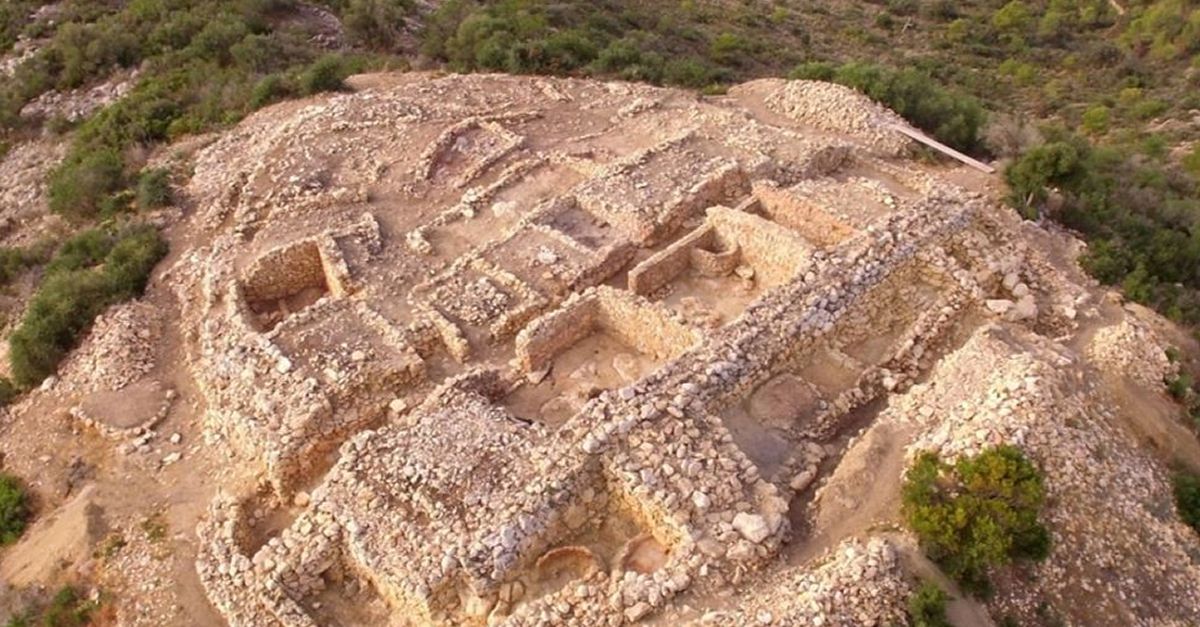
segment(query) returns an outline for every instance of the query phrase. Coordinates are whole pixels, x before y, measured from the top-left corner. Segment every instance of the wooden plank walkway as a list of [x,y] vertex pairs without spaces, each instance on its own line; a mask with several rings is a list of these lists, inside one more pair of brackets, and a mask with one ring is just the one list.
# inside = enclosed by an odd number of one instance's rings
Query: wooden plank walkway
[[972,158],[920,132],[908,127],[892,123],[891,128],[915,140],[983,172],[990,174],[995,174],[995,168],[989,165]]

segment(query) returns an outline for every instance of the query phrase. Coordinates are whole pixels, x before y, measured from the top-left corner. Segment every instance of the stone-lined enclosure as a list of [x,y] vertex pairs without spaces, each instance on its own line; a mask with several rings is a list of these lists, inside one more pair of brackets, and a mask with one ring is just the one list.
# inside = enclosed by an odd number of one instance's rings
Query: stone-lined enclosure
[[[906,142],[884,126],[896,121],[852,91],[819,84],[759,81],[714,99],[639,85],[527,78],[403,76],[355,78],[357,91],[296,108],[282,125],[253,118],[201,154],[191,190],[220,236],[187,261],[207,268],[187,288],[191,368],[208,401],[206,428],[211,444],[263,472],[264,489],[221,496],[202,525],[198,571],[212,601],[234,625],[402,624],[617,625],[653,616],[682,594],[703,595],[752,578],[793,538],[792,525],[848,417],[907,387],[932,364],[960,323],[1003,289],[985,249],[1007,250],[1009,236],[993,222],[987,202],[905,159]],[[816,102],[859,115],[852,124],[814,125],[809,117]],[[1053,327],[1059,313],[1036,308],[1026,324]],[[239,188],[224,189],[209,170],[238,171]]]

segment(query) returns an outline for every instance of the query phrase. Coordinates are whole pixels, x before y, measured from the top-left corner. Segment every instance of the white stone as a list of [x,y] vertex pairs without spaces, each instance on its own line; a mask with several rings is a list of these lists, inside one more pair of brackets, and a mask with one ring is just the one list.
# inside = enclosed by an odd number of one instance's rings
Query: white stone
[[757,544],[762,542],[768,538],[770,534],[770,528],[766,521],[762,516],[745,512],[740,512],[734,518],[732,524],[735,530],[748,540]]
[[989,299],[985,301],[985,307],[991,312],[998,315],[1004,315],[1014,307],[1014,302],[1007,299]]

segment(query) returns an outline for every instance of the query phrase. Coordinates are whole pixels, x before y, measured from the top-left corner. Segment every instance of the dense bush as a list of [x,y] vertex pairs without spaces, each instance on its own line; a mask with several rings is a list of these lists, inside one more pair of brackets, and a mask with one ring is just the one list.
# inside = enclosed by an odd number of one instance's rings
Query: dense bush
[[1010,188],[1010,203],[1029,217],[1045,211],[1052,193],[1057,198],[1050,216],[1085,235],[1090,247],[1081,259],[1082,266],[1101,282],[1122,287],[1128,298],[1154,307],[1178,322],[1200,324],[1200,200],[1197,182],[1185,171],[1162,166],[1127,148],[1097,147],[1060,129],[1047,129],[1047,142],[1031,149],[1007,167],[1005,176]]
[[1024,214],[1031,217],[1036,213],[1036,208],[1044,203],[1052,187],[1061,188],[1075,183],[1086,175],[1079,148],[1069,142],[1053,142],[1040,145],[1028,151],[1006,169],[1004,174],[1010,190],[1010,202]]
[[76,153],[53,172],[49,181],[48,196],[51,210],[65,216],[75,218],[89,217],[96,214],[105,198],[121,189],[124,183],[123,176],[124,165],[119,154],[113,149],[101,149],[94,152]]
[[1180,472],[1175,475],[1173,482],[1173,488],[1176,504],[1181,519],[1200,534],[1200,475],[1193,474],[1186,472]]
[[[131,93],[80,124],[65,160],[51,173],[49,200],[53,211],[76,220],[127,210],[137,194],[124,195],[138,184],[139,156],[146,154],[145,146],[234,123],[256,108],[287,96],[340,88],[345,74],[365,67],[362,58],[323,57],[303,28],[271,29],[272,12],[289,3],[285,0],[142,0],[130,3],[70,3],[62,24],[54,30],[49,43],[17,68],[13,80],[0,84],[0,136],[23,123],[17,115],[23,105],[47,90],[71,88],[104,79],[114,68],[138,65],[142,71]],[[350,0],[344,8],[360,28],[393,28],[388,20],[408,4],[399,0]]]
[[1187,0],[1159,0],[1135,7],[1134,16],[1123,36],[1124,42],[1140,55],[1148,55],[1160,60],[1186,58],[1200,51],[1200,8]]
[[913,591],[908,600],[907,607],[907,613],[911,627],[952,627],[946,615],[947,594],[933,582],[923,581],[917,589]]
[[1045,496],[1041,472],[1015,447],[1002,446],[988,449],[973,457],[961,457],[952,466],[928,451],[920,455],[909,470],[902,492],[903,513],[908,525],[916,534],[925,553],[968,590],[979,594],[988,592],[988,571],[1017,559],[1043,559],[1049,552],[1050,535],[1038,519]]
[[30,388],[55,372],[59,363],[96,316],[110,305],[134,297],[141,293],[154,266],[166,253],[166,244],[154,229],[144,226],[133,226],[113,233],[101,228],[85,231],[65,244],[47,266],[43,281],[34,295],[20,324],[9,338],[10,348],[9,356],[13,380],[18,387]]
[[0,247],[0,286],[7,285],[28,268],[45,261],[47,256],[47,246],[42,243],[25,248],[13,247]]
[[375,49],[391,49],[397,45],[400,36],[406,26],[407,18],[413,13],[414,7],[412,0],[348,0],[340,10],[340,14],[348,35],[356,44]]
[[0,407],[7,405],[13,401],[18,396],[20,391],[18,389],[8,377],[0,377]]
[[164,168],[153,168],[145,170],[139,175],[136,196],[138,206],[144,209],[155,208],[168,205],[171,201],[170,178],[170,171]]
[[850,63],[839,66],[822,63],[809,63],[798,67],[790,73],[791,78],[832,81],[855,88],[892,109],[910,122],[930,133],[943,142],[956,148],[969,151],[979,148],[982,130],[987,120],[986,112],[976,98],[953,92],[942,86],[930,76],[914,69],[895,70],[867,63]]
[[30,514],[28,500],[24,487],[16,477],[0,472],[0,546],[11,544],[20,538],[28,522]]
[[27,22],[30,14],[35,8],[38,3],[30,0],[7,0],[0,4],[0,56],[8,51],[16,41]]
[[[636,3],[619,0],[603,0],[587,3],[562,3],[545,0],[503,0],[496,2],[447,0],[425,20],[422,51],[460,71],[499,71],[522,74],[591,75],[701,88],[762,74],[765,66],[777,73],[798,55],[792,50],[805,39],[794,13],[781,8],[765,20],[752,8],[727,7],[726,13],[718,15],[711,8],[688,3],[682,8],[656,3]],[[772,46],[772,38],[781,43]]]
[[326,55],[317,60],[300,75],[299,84],[302,93],[309,95],[327,91],[337,91],[344,87],[343,81],[346,76],[346,70],[342,61],[339,57],[332,55]]

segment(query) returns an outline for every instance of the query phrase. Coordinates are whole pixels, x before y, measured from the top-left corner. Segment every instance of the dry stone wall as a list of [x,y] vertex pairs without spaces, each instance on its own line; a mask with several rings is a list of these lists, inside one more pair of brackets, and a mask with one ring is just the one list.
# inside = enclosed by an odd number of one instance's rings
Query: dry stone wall
[[[250,495],[221,496],[198,529],[203,547],[196,566],[210,598],[233,625],[308,625],[355,621],[314,599],[354,589],[414,623],[478,625],[621,625],[672,615],[680,605],[740,588],[747,594],[696,618],[706,624],[880,624],[900,619],[909,583],[891,546],[881,539],[839,541],[823,560],[778,568],[779,554],[806,532],[792,523],[839,454],[839,438],[883,399],[918,398],[934,366],[980,319],[1038,332],[1072,326],[1079,295],[1049,261],[1034,254],[989,199],[942,180],[935,170],[899,159],[908,141],[890,128],[897,118],[844,88],[804,82],[755,81],[714,100],[641,85],[511,77],[407,75],[371,78],[369,88],[300,105],[282,122],[260,113],[201,154],[190,192],[200,201],[199,219],[225,230],[184,262],[204,270],[177,277],[181,291],[201,296],[185,304],[191,368],[207,401],[209,442],[247,464],[259,464],[284,529],[255,539]],[[279,310],[269,329],[257,323],[255,301],[289,299],[321,283],[328,292]],[[791,394],[798,409],[771,422],[758,413],[773,389]],[[218,186],[217,167],[238,172],[234,191]],[[717,309],[716,323],[697,325],[696,308]],[[538,408],[567,407],[556,423]],[[899,421],[926,415],[907,406]]]

